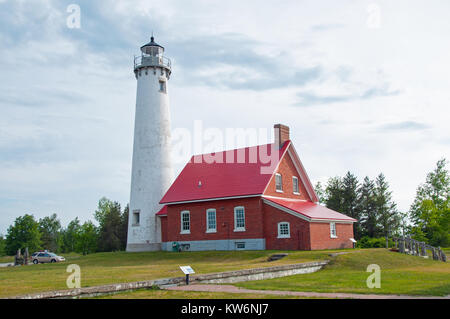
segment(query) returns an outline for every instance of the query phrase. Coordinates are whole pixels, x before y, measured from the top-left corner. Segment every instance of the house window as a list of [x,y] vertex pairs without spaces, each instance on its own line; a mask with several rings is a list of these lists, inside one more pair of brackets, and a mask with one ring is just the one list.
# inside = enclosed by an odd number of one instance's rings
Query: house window
[[278,238],[290,238],[290,226],[288,222],[282,222],[278,223]]
[[133,212],[132,225],[135,226],[139,226],[140,222],[140,210],[134,210]]
[[235,207],[234,210],[234,231],[245,231],[245,214],[244,207]]
[[299,187],[298,178],[294,176],[293,177],[293,193],[295,194],[299,194]]
[[207,215],[207,228],[206,232],[216,232],[217,228],[216,223],[216,210],[214,209],[208,209],[206,213]]
[[236,245],[236,249],[239,250],[245,249],[245,242],[236,242],[235,245]]
[[277,173],[275,176],[276,190],[278,192],[283,192],[282,185],[282,175]]
[[333,222],[331,222],[330,225],[330,237],[333,238],[337,238],[336,228],[336,224]]
[[164,81],[159,81],[160,88],[160,92],[166,93],[166,82]]
[[182,211],[181,214],[181,233],[184,234],[189,234],[190,232],[190,212],[188,211]]

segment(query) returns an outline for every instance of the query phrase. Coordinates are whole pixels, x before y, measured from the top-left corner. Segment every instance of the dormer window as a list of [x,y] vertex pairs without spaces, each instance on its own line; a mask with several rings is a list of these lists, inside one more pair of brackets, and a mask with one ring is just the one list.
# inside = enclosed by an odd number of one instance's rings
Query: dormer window
[[276,191],[279,192],[283,192],[282,183],[282,175],[277,173],[276,175],[275,173],[275,181]]

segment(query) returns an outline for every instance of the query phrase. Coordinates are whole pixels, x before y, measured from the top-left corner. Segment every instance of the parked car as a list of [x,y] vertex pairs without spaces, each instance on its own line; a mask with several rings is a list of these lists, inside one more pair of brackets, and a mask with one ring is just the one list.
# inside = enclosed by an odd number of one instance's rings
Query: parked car
[[59,256],[53,253],[49,252],[37,252],[39,253],[34,253],[32,256],[32,262],[35,264],[42,263],[46,263],[61,262],[65,261],[65,258],[61,256]]

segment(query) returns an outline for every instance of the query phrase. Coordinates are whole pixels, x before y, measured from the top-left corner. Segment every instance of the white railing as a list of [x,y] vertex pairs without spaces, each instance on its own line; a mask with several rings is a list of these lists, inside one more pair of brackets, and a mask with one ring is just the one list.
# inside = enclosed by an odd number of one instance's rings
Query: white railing
[[171,67],[171,61],[170,59],[163,56],[157,56],[147,55],[143,54],[145,55],[138,56],[134,58],[134,69],[136,70],[137,68],[149,66],[158,66],[168,68],[170,71]]

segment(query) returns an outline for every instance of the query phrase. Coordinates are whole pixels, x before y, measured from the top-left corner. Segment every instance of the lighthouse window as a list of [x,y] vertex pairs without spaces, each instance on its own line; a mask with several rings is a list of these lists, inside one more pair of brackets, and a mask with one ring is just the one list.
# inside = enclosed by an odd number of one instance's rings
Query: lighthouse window
[[190,215],[189,211],[182,211],[181,214],[181,233],[188,234],[190,233]]
[[132,225],[134,226],[138,226],[140,223],[140,212],[139,210],[135,210],[134,212],[133,210],[133,214]]
[[160,90],[161,92],[166,93],[166,82],[164,81],[159,81],[160,86]]

